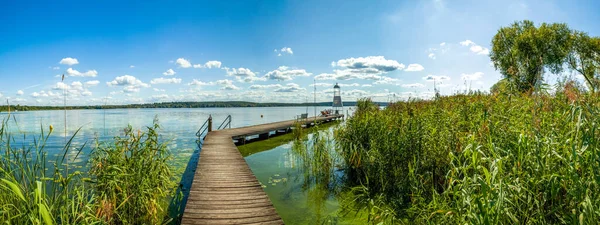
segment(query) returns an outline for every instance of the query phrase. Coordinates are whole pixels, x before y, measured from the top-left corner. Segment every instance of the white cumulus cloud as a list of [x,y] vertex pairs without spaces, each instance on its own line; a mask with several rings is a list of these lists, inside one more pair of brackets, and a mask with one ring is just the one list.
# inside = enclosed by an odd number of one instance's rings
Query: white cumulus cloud
[[438,76],[434,75],[428,75],[424,77],[423,76],[423,80],[430,82],[437,81],[446,81],[450,80],[450,77],[443,75]]
[[179,67],[184,68],[188,68],[192,67],[191,63],[187,60],[183,58],[178,58],[176,61],[176,63]]
[[48,97],[50,92],[52,94],[55,94],[52,92],[50,90],[48,94],[47,92],[43,90],[39,92],[33,92],[31,95],[32,97],[37,98],[44,97]]
[[66,57],[68,58],[64,58],[58,63],[62,64],[71,66],[74,65],[75,65],[79,63],[77,59],[76,58]]
[[278,88],[273,91],[276,92],[295,92],[307,90],[305,88],[301,88],[298,84],[293,83],[289,83],[284,86]]
[[424,70],[424,67],[422,65],[418,64],[409,64],[407,68],[406,67],[405,71],[413,72],[416,71],[420,71]]
[[[75,81],[70,84],[70,85],[63,82],[57,82],[55,86],[51,89],[57,90],[61,90],[65,92],[68,96],[76,97],[81,96],[89,96],[93,94],[90,91],[83,87],[83,83],[79,82],[80,81]],[[32,96],[37,98],[38,97],[44,97],[48,96],[53,97],[59,97],[60,94],[49,91],[47,92],[42,91],[38,93],[32,93]]]
[[460,42],[460,45],[465,46],[470,46],[470,51],[475,53],[479,55],[488,55],[489,53],[489,49],[481,46],[477,44],[470,40],[467,40]]
[[383,76],[381,76],[375,73],[364,73],[358,72],[352,69],[347,69],[343,70],[334,70],[334,73],[330,74],[331,73],[323,73],[316,76],[315,77],[316,80],[350,80],[354,79],[373,80],[378,80],[382,79]]
[[215,83],[221,86],[221,90],[239,90],[240,88],[234,85],[233,82],[233,81],[226,79],[222,80],[217,80]]
[[280,84],[270,84],[268,85],[252,85],[248,88],[253,89],[264,89],[275,88],[279,88],[284,87]]
[[485,73],[479,72],[474,72],[476,73],[468,74],[461,74],[461,79],[464,80],[472,81],[475,80],[479,80],[482,76]]
[[182,79],[178,78],[165,78],[159,77],[161,78],[156,78],[152,79],[150,83],[153,84],[180,84]]
[[264,77],[270,80],[275,80],[280,81],[291,80],[295,77],[300,76],[310,76],[313,74],[307,72],[303,69],[291,69],[285,66],[281,66],[277,69],[269,72]]
[[99,81],[97,80],[91,80],[93,81],[88,81],[85,83],[87,87],[88,86],[95,86],[99,84]]
[[129,93],[135,92],[139,92],[141,88],[146,88],[150,87],[150,85],[145,83],[133,76],[129,75],[126,75],[117,77],[112,81],[107,83],[108,86],[124,86],[123,91]]
[[291,54],[293,54],[293,52],[291,48],[287,47],[283,47],[280,51],[284,53]]
[[245,68],[229,68],[225,67],[222,69],[226,70],[227,75],[230,76],[235,76],[237,81],[239,82],[252,83],[255,81],[264,81],[267,79],[263,77],[258,77],[256,76],[257,74],[249,69]]
[[357,87],[361,85],[357,83],[352,83],[350,84],[338,84],[338,86],[343,87]]
[[120,76],[115,78],[113,81],[109,82],[107,82],[107,85],[112,86],[132,86],[130,85],[145,87],[149,87],[149,85],[144,83],[140,80],[133,76],[129,75],[123,75],[125,76]]
[[176,74],[176,72],[174,70],[170,69],[169,69],[162,74],[166,76],[171,76]]
[[279,50],[275,49],[274,52],[277,53],[278,56],[283,56],[281,55],[285,54],[293,55],[293,50],[291,48],[287,47],[284,47]]
[[21,90],[18,90],[16,94],[19,96],[23,95],[25,93]]
[[308,85],[310,86],[313,87],[311,86],[324,87],[329,87],[334,85],[331,83],[315,83],[313,84]]
[[400,86],[407,88],[420,88],[424,87],[424,85],[420,83],[415,83],[411,84],[403,84]]
[[401,80],[397,79],[388,77],[382,77],[374,82],[372,83],[378,85],[384,84],[389,85],[396,85]]
[[227,74],[229,76],[237,76],[241,77],[256,76],[256,74],[249,69],[245,68],[241,68],[235,69],[237,68],[231,68],[233,69],[226,68]]
[[220,68],[222,64],[220,61],[209,61],[205,63],[205,67],[210,69],[211,68]]
[[194,79],[192,79],[194,80],[186,85],[193,86],[206,86],[215,85],[215,83],[213,82],[205,82]]
[[221,68],[222,63],[219,61],[209,61],[204,64],[194,64],[193,67],[196,68],[206,68],[210,69],[215,68]]
[[89,70],[86,72],[82,73],[74,69],[70,68],[68,68],[66,72],[68,76],[86,77],[96,77],[98,74],[99,73],[95,70]]
[[335,64],[339,67],[345,67],[351,69],[356,69],[360,70],[365,69],[373,69],[369,72],[375,73],[379,73],[388,72],[400,69],[404,69],[405,65],[398,62],[394,60],[388,60],[383,56],[370,56],[366,57],[351,58],[338,60]]
[[475,43],[470,40],[466,40],[459,43],[463,46],[465,46],[474,45]]
[[389,60],[382,56],[369,56],[367,57],[363,57],[342,59],[331,63],[332,67],[343,67],[340,69],[336,69],[331,73],[323,73],[315,76],[315,80],[349,80],[353,79],[376,80],[381,80],[383,76],[380,75],[397,70],[402,70],[407,67],[405,65],[394,60]]

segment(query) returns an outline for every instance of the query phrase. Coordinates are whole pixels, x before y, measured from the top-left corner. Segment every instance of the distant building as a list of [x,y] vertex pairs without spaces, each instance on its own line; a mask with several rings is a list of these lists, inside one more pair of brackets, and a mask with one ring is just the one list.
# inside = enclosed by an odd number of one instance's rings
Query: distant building
[[336,83],[334,87],[334,93],[333,102],[332,106],[335,114],[343,114],[343,103],[341,97],[341,95],[340,86]]

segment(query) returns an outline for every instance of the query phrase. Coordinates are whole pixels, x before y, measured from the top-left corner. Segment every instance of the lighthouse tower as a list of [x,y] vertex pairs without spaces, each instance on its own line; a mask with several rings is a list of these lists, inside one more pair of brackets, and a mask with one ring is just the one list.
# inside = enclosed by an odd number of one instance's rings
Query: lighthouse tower
[[341,98],[340,86],[336,83],[335,87],[334,85],[334,90],[333,103],[332,107],[336,116],[343,113],[343,104]]

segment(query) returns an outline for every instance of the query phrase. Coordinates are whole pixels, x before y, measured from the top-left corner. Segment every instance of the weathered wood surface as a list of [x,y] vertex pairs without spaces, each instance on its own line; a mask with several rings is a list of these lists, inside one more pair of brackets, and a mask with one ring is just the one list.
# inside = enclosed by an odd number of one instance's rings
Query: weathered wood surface
[[[271,202],[232,140],[232,138],[249,136],[292,127],[296,120],[285,121],[238,128],[228,129],[209,132],[205,139],[200,152],[200,157],[194,177],[181,224],[283,224],[282,220],[276,211]],[[342,117],[340,116],[332,116],[330,117],[313,117],[302,121],[306,124],[327,121]]]

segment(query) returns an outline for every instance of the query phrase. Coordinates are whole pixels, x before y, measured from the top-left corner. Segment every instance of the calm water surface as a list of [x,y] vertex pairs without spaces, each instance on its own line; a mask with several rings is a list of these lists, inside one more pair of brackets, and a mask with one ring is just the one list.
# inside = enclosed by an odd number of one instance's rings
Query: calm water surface
[[[48,141],[46,150],[50,156],[58,156],[67,141],[79,129],[78,133],[73,139],[73,146],[78,147],[85,143],[93,144],[95,140],[109,140],[113,137],[123,135],[124,129],[130,124],[134,130],[143,130],[147,126],[151,126],[155,118],[159,120],[161,140],[169,142],[168,148],[173,152],[177,169],[176,174],[182,174],[188,164],[191,156],[198,150],[195,133],[211,114],[216,128],[228,115],[232,116],[232,127],[238,127],[293,119],[297,115],[308,112],[310,116],[314,115],[314,107],[266,107],[264,108],[214,108],[192,109],[121,109],[99,110],[71,110],[66,112],[67,122],[65,135],[64,111],[46,111],[12,112],[8,129],[14,139],[13,144],[17,146],[30,146],[34,137],[38,139],[42,128],[47,134],[50,124],[55,128]],[[280,146],[248,156],[245,159],[261,183],[265,185],[265,190],[287,224],[346,223],[336,218],[335,213],[339,206],[337,200],[333,197],[319,189],[302,187],[302,173],[295,165],[295,160],[290,152],[292,143],[284,143]],[[74,148],[68,153],[73,163],[83,165],[86,161],[91,148],[85,147],[83,153],[77,159],[73,160],[77,152]],[[183,175],[183,183],[190,179],[189,175]],[[6,112],[1,112],[0,119],[6,119]],[[317,112],[326,108],[317,108]]]
[[[192,109],[121,109],[99,110],[70,110],[66,112],[66,135],[65,132],[64,111],[42,111],[12,112],[8,130],[12,134],[16,144],[29,144],[34,137],[39,137],[42,127],[47,133],[51,124],[55,129],[50,137],[46,150],[51,154],[59,153],[68,139],[79,129],[78,133],[73,140],[75,146],[98,139],[104,140],[124,134],[123,130],[130,124],[134,130],[143,130],[147,126],[151,126],[156,117],[162,128],[160,132],[162,139],[170,142],[170,148],[175,155],[190,154],[197,148],[195,142],[196,138],[195,133],[211,114],[216,128],[229,114],[233,118],[231,126],[238,127],[292,119],[297,115],[308,112],[312,117],[314,111],[313,108],[300,107],[265,107],[263,108],[214,108]],[[0,114],[0,119],[5,119],[7,115],[6,111]],[[317,112],[325,108],[317,108]],[[24,133],[26,137],[22,138]]]
[[338,212],[340,207],[338,199],[332,191],[319,185],[306,185],[304,178],[304,169],[300,157],[293,153],[292,146],[293,141],[263,152],[250,155],[245,158],[248,164],[259,181],[280,215],[286,224],[364,224],[367,222],[362,218],[354,218],[354,214],[343,217]]

